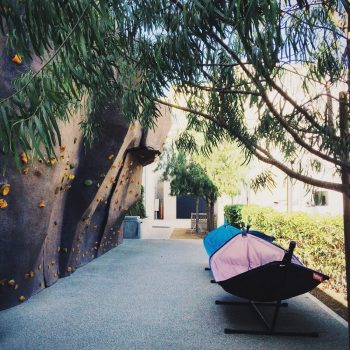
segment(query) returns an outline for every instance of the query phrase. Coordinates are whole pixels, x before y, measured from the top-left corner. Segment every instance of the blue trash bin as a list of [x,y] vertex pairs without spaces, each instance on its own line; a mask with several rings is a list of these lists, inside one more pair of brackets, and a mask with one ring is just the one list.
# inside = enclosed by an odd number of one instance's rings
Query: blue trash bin
[[125,216],[123,223],[123,237],[127,239],[139,239],[141,236],[141,225],[142,221],[139,216]]

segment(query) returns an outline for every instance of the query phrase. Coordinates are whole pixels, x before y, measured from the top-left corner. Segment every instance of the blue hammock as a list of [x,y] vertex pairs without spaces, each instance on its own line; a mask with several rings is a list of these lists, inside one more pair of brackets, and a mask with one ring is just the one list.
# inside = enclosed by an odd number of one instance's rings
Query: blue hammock
[[[242,233],[242,230],[227,224],[225,224],[209,232],[203,239],[204,246],[206,250],[209,257],[211,256],[228,241],[240,233]],[[249,229],[249,234],[253,235],[271,242],[274,240],[274,237],[269,236],[259,231],[250,231]]]

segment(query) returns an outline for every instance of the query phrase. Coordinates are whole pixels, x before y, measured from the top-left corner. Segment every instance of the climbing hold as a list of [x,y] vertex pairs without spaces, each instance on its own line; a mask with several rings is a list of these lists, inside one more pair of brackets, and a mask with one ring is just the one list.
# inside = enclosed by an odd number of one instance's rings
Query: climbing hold
[[17,283],[14,288],[16,291],[19,287],[19,285]]
[[22,56],[18,54],[15,54],[12,58],[12,62],[18,65],[20,65],[22,62]]
[[111,160],[114,158],[114,155],[112,154],[108,156],[108,159]]
[[39,170],[35,170],[34,173],[35,176],[40,177],[42,176],[42,174]]
[[39,209],[40,208],[44,208],[46,205],[44,200],[40,200],[38,204]]
[[42,266],[42,264],[39,264],[38,266],[38,270],[41,270]]
[[33,278],[35,276],[35,272],[34,271],[30,271],[30,273],[29,273],[31,278]]
[[48,164],[51,164],[52,166],[56,164],[57,163],[57,159],[54,157],[50,157]]
[[20,302],[23,302],[27,299],[23,296],[20,296],[19,299]]
[[25,152],[22,152],[20,155],[20,160],[21,160],[23,164],[27,164],[28,162],[29,157],[27,156]]
[[65,151],[66,147],[67,146],[63,145],[60,147],[60,152],[63,153]]
[[70,273],[72,272],[72,267],[68,266],[70,267],[67,267],[67,272]]
[[16,283],[15,280],[12,279],[8,281],[8,285],[11,286],[15,286]]
[[75,177],[75,175],[73,174],[71,174],[68,176],[70,180],[73,180]]
[[7,280],[5,279],[0,279],[0,285],[3,286],[4,286]]
[[0,209],[5,209],[8,205],[7,201],[3,199],[0,199]]
[[26,167],[22,169],[22,174],[27,175],[29,171],[29,169],[30,168]]
[[93,183],[93,181],[89,179],[88,179],[84,181],[84,185],[87,186],[91,186]]
[[5,196],[9,194],[10,190],[10,185],[8,184],[3,184],[0,188],[0,194],[3,196]]

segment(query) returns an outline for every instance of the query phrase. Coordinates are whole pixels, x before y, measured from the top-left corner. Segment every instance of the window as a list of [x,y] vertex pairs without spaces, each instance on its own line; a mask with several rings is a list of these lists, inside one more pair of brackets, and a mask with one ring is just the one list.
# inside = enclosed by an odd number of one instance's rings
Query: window
[[[194,196],[188,196],[177,196],[176,201],[176,218],[179,219],[190,219],[191,217],[191,213],[196,211],[196,200]],[[199,212],[201,213],[205,213],[206,211],[206,205],[205,201],[201,198],[200,197],[199,206]]]
[[327,191],[314,191],[313,193],[313,197],[314,205],[317,206],[324,206],[328,205],[328,195]]

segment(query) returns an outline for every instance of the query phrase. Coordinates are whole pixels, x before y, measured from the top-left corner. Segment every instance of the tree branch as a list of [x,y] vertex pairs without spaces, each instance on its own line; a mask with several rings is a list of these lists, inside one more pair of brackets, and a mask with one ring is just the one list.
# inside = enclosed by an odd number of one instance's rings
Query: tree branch
[[[314,186],[327,189],[332,190],[343,193],[349,193],[349,188],[339,183],[328,182],[313,178],[296,172],[286,166],[286,165],[272,157],[270,153],[259,146],[254,144],[248,140],[243,138],[238,135],[233,135],[246,147],[260,160],[268,164],[270,164],[276,167],[291,177],[298,180],[308,184]],[[224,128],[231,136],[231,131],[227,124],[222,121],[218,121],[215,117],[205,113],[187,107],[181,106],[156,98],[151,98],[154,102],[186,112],[195,114],[204,118],[214,123],[218,126]]]
[[[248,77],[250,79],[255,82],[257,87],[261,91],[261,96],[269,109],[281,125],[293,138],[295,142],[308,151],[313,154],[322,159],[339,166],[344,166],[349,167],[349,164],[345,164],[342,161],[329,156],[319,151],[314,149],[300,137],[297,133],[280,114],[276,109],[273,104],[268,97],[264,88],[255,78],[251,72],[246,68],[244,64],[240,65],[241,61],[237,54],[224,42],[214,33],[209,33],[231,56],[237,62]],[[276,84],[270,78],[265,75],[265,78],[270,85],[277,91],[280,91],[281,96],[294,106],[296,110],[305,115],[302,111],[305,111],[297,103]],[[307,112],[308,118],[313,118]]]

